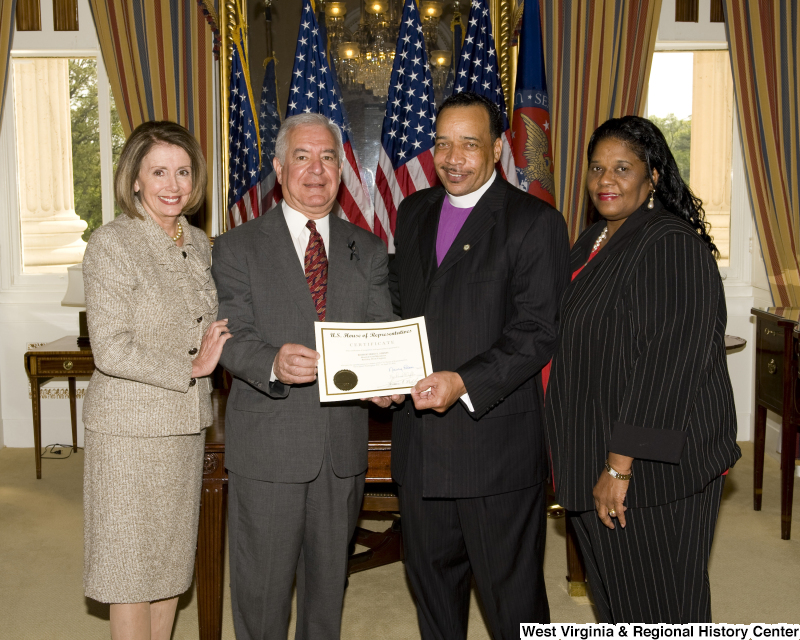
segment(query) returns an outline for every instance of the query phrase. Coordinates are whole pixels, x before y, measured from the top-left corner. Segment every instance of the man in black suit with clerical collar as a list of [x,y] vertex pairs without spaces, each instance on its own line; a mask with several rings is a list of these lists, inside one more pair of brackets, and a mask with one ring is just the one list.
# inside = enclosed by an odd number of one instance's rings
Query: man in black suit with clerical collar
[[422,190],[405,199],[399,209],[395,239],[396,257],[389,270],[394,312],[404,318],[425,315],[433,367],[437,372],[420,381],[393,419],[392,472],[399,487],[407,570],[417,601],[419,624],[423,640],[466,638],[471,577],[475,577],[493,639],[518,638],[520,622],[550,622],[542,569],[545,537],[545,483],[549,468],[543,440],[541,371],[554,353],[557,334],[557,313],[560,296],[568,282],[568,236],[562,216],[546,203],[509,185],[494,171],[501,152],[502,117],[497,105],[476,94],[460,93],[446,100],[439,109],[434,155],[436,171],[443,186]]

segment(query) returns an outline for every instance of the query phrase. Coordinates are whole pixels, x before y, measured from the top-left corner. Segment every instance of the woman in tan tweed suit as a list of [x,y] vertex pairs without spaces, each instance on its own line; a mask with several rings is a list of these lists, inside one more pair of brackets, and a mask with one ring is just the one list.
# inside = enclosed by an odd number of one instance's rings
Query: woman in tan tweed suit
[[85,519],[85,592],[88,597],[110,604],[111,635],[114,640],[141,638],[169,640],[179,595],[190,587],[196,546],[205,428],[212,423],[209,376],[216,366],[224,343],[229,337],[226,320],[217,321],[217,295],[210,271],[210,244],[204,233],[188,224],[184,214],[196,211],[205,194],[207,171],[199,145],[187,130],[172,122],[147,122],[136,129],[123,148],[115,178],[115,197],[124,214],[93,232],[83,262],[88,323],[96,367],[84,401],[85,447],[84,497]]

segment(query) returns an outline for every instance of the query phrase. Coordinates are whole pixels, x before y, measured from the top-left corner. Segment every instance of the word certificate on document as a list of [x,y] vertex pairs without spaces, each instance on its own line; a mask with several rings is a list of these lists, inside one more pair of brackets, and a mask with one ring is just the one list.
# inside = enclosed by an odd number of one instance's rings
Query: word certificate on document
[[315,322],[316,348],[321,357],[318,363],[318,376],[321,402],[332,402],[409,393],[417,382],[433,372],[424,316],[410,319],[385,323],[355,323]]

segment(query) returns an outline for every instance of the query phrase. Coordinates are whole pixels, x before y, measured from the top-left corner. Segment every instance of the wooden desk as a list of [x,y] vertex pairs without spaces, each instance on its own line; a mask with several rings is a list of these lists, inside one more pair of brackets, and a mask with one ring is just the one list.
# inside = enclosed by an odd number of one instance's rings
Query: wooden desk
[[790,540],[791,530],[792,507],[798,427],[800,423],[800,403],[798,397],[798,355],[800,348],[797,332],[800,308],[754,308],[750,310],[756,317],[756,405],[754,461],[754,509],[761,511],[767,408],[781,415],[781,539]]
[[[216,389],[212,394],[212,403],[214,418],[213,425],[207,429],[203,474],[196,563],[196,584],[197,588],[200,640],[219,640],[221,636],[224,554],[228,476],[225,467],[225,411],[227,396]],[[391,423],[370,421],[367,483],[391,483],[390,461],[391,451]]]
[[213,425],[207,429],[203,469],[196,563],[195,567],[198,602],[199,633],[201,640],[219,640],[221,635],[223,587],[224,547],[226,523],[227,491],[228,476],[225,467],[224,421],[227,396],[216,390],[212,394],[212,404],[214,419]]
[[78,346],[77,336],[69,336],[33,349],[25,353],[24,358],[26,371],[31,384],[31,392],[34,438],[34,447],[37,479],[41,479],[41,429],[40,390],[42,385],[53,377],[67,377],[68,381],[72,434],[73,451],[77,451],[76,381],[76,377],[91,376],[95,369],[92,352],[90,346]]

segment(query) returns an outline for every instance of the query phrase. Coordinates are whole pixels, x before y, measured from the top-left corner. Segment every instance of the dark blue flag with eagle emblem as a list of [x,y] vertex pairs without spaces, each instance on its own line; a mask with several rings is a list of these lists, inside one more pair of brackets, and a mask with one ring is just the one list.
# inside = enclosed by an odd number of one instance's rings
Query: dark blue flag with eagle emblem
[[512,144],[514,160],[520,188],[554,206],[554,185],[549,102],[545,74],[539,0],[525,0],[519,42],[519,53],[512,124]]

